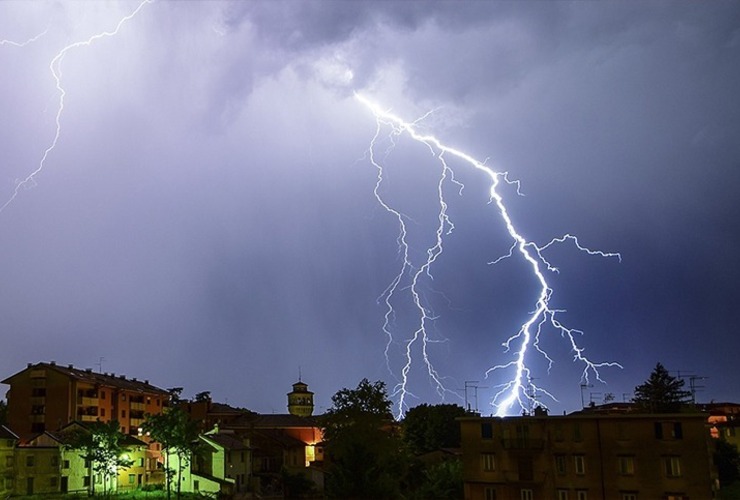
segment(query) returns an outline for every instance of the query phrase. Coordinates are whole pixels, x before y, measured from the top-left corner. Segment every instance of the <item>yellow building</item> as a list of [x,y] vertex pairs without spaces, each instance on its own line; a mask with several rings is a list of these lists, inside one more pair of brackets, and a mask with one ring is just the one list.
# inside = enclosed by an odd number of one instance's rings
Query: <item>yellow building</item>
[[11,494],[14,489],[15,467],[15,449],[19,439],[17,435],[5,426],[0,425],[0,498],[5,498]]
[[714,474],[706,414],[657,414],[580,412],[565,416],[549,416],[540,410],[537,416],[511,417],[504,418],[472,416],[458,419],[461,425],[465,496],[466,500],[532,500],[543,499],[566,500],[676,500],[713,498]]

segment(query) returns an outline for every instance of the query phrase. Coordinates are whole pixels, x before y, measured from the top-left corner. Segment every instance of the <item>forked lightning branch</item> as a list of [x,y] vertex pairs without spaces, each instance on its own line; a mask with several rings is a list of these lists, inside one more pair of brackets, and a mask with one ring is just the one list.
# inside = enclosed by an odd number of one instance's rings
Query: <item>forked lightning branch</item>
[[[540,339],[545,327],[552,329],[568,343],[575,360],[583,364],[582,379],[587,382],[591,376],[601,381],[599,369],[605,367],[622,367],[617,362],[595,362],[589,359],[576,341],[576,335],[583,333],[568,327],[558,319],[559,310],[550,305],[553,292],[545,274],[558,271],[544,256],[544,251],[556,243],[573,243],[577,250],[592,255],[621,260],[620,254],[589,249],[581,244],[576,236],[566,234],[539,245],[525,237],[515,226],[500,190],[501,183],[516,185],[518,193],[518,182],[509,180],[505,172],[497,172],[466,153],[445,145],[434,136],[421,133],[418,129],[419,120],[410,123],[382,108],[361,94],[355,94],[356,98],[372,112],[376,120],[376,131],[367,153],[370,162],[378,172],[374,192],[377,201],[397,222],[399,231],[398,242],[402,262],[400,269],[381,297],[386,308],[383,331],[387,338],[386,361],[397,382],[393,392],[398,401],[397,412],[400,417],[408,407],[408,399],[412,394],[409,382],[409,373],[420,350],[422,363],[435,390],[443,397],[450,389],[445,386],[444,379],[435,368],[429,354],[430,330],[434,317],[421,289],[421,279],[432,276],[433,266],[443,252],[445,240],[455,227],[449,216],[443,187],[451,183],[461,187],[446,159],[455,158],[471,168],[484,173],[489,182],[489,197],[501,219],[512,242],[509,253],[491,262],[495,264],[504,259],[518,258],[524,262],[539,286],[535,294],[534,309],[522,322],[520,328],[502,342],[510,361],[493,365],[485,372],[486,378],[497,372],[503,373],[504,381],[497,385],[492,404],[499,416],[510,414],[518,406],[525,410],[538,394],[552,395],[543,388],[533,384],[529,360],[534,354],[545,358],[550,369],[554,360],[540,347]],[[408,228],[409,217],[382,194],[381,187],[385,181],[383,159],[387,151],[377,151],[381,138],[388,137],[392,146],[403,135],[424,145],[433,153],[434,161],[429,167],[439,172],[436,204],[438,208],[434,242],[426,249],[424,262],[414,262],[411,256]],[[396,315],[396,297],[400,294],[408,294],[413,305],[416,327],[399,338],[390,324]],[[389,357],[389,349],[393,343],[401,343],[404,359],[399,370],[392,368]]]

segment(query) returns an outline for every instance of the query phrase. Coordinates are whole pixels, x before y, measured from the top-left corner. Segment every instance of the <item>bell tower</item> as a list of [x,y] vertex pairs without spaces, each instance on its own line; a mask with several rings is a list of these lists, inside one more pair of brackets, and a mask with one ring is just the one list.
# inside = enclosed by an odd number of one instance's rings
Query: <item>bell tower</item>
[[288,395],[288,410],[291,415],[306,417],[312,416],[314,407],[313,398],[313,392],[309,391],[307,384],[303,383],[299,377],[299,381],[292,385],[293,389]]

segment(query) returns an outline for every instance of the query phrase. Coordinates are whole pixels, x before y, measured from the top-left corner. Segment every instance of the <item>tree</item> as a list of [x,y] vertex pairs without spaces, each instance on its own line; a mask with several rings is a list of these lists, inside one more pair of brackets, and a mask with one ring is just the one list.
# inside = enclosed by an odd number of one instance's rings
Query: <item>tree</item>
[[[179,407],[174,407],[158,415],[149,415],[142,426],[144,431],[148,433],[153,440],[161,444],[165,460],[164,466],[166,479],[167,497],[171,497],[171,479],[177,473],[177,498],[181,498],[181,478],[183,470],[188,467],[199,448],[198,440],[199,434],[197,423],[189,418],[187,414]],[[171,469],[169,465],[169,456],[172,452],[177,458],[177,470]]]
[[661,363],[657,363],[648,380],[642,384],[635,387],[635,394],[633,401],[643,409],[653,413],[668,413],[680,411],[683,406],[690,402],[691,398],[691,392],[683,389],[684,381],[675,377],[671,376]]
[[466,414],[465,409],[458,405],[452,404],[443,404],[433,405],[423,404],[410,409],[406,414],[402,423],[403,439],[414,454],[422,454],[442,448],[456,448],[461,445],[460,426],[456,419]]
[[355,389],[341,389],[332,398],[332,406],[325,416],[323,422],[329,466],[327,481],[327,491],[330,496],[340,498],[399,498],[404,474],[402,444],[391,414],[391,403],[388,399],[384,382],[379,381],[372,383],[364,378]]
[[107,496],[112,485],[112,480],[116,478],[120,469],[130,467],[132,462],[125,454],[125,449],[122,443],[125,438],[124,434],[120,431],[120,425],[116,419],[109,422],[95,422],[83,427],[74,430],[67,436],[67,447],[74,450],[79,450],[81,457],[89,463],[91,482],[91,495],[95,494],[95,481],[93,475],[100,475],[103,480],[103,493]]
[[736,446],[722,439],[715,440],[714,462],[716,466],[721,487],[728,486],[740,480],[740,454]]

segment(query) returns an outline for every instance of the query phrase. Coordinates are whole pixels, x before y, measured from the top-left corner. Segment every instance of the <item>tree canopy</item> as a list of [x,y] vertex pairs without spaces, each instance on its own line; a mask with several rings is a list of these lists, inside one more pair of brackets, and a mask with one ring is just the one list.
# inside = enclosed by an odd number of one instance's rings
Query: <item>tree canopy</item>
[[390,411],[391,407],[384,383],[380,381],[371,383],[364,378],[355,389],[341,389],[332,398],[333,405],[323,419],[324,435],[327,442],[326,448],[329,464],[329,474],[327,480],[327,491],[330,496],[337,498],[398,498],[404,473],[404,461],[402,457],[402,444]]
[[[126,436],[120,430],[120,425],[116,419],[109,422],[94,422],[82,428],[77,429],[69,434],[67,438],[68,448],[80,451],[80,456],[90,463],[91,471],[102,476],[104,493],[107,494],[114,478],[117,476],[119,469],[131,467],[132,461],[124,454],[125,449],[122,443]],[[95,481],[91,481],[91,493],[94,494],[94,487]]]
[[680,411],[682,407],[691,401],[691,395],[690,391],[684,390],[684,381],[675,377],[671,376],[661,363],[658,362],[647,381],[635,387],[635,394],[633,401],[646,411],[657,413],[668,413]]
[[463,416],[467,413],[461,406],[453,404],[440,404],[434,405],[422,404],[409,410],[406,414],[402,424],[403,434],[403,439],[414,454],[422,454],[442,448],[456,448],[461,445],[460,426],[455,418]]

